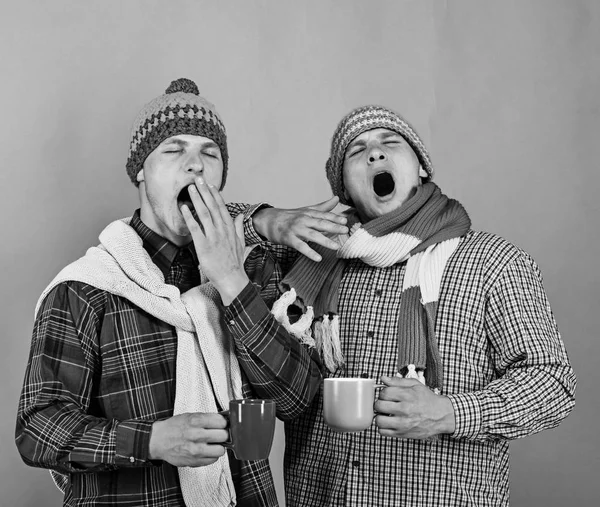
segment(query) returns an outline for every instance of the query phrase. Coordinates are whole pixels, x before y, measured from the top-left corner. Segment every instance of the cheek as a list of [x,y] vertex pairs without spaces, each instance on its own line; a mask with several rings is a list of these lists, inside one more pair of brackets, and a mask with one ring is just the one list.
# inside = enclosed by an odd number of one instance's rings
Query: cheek
[[365,173],[354,168],[349,168],[344,171],[343,177],[345,190],[353,199],[355,201],[360,199],[361,195],[365,194],[367,190],[367,179]]
[[205,166],[205,178],[209,183],[218,188],[222,187],[221,186],[223,173],[223,164],[219,161],[214,161],[214,162]]

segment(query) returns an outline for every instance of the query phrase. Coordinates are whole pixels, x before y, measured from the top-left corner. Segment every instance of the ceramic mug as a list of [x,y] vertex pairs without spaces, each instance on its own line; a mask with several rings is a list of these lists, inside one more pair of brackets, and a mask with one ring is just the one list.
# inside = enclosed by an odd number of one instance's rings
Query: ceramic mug
[[374,412],[375,390],[386,385],[376,384],[374,379],[362,378],[328,378],[324,380],[323,393],[323,414],[326,424],[333,430],[339,432],[357,432],[367,429],[372,423],[375,414]]
[[220,413],[229,419],[229,427],[230,439],[222,444],[227,448],[231,449],[237,459],[246,461],[267,459],[270,453],[274,436],[276,419],[276,404],[274,400],[264,399],[239,399],[229,401],[229,410]]

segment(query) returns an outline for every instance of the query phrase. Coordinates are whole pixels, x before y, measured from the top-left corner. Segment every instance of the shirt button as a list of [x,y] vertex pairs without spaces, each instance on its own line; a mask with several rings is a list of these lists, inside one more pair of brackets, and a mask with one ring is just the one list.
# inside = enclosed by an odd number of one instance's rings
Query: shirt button
[[363,378],[369,378],[369,375],[365,372],[364,372],[360,374],[360,377]]
[[381,297],[382,293],[382,290],[378,288],[379,289],[375,289],[375,294],[377,297]]
[[129,459],[130,463],[134,463],[135,461],[135,459],[132,455]]
[[352,461],[352,466],[355,468],[359,468],[360,466],[360,461],[356,460]]
[[367,337],[369,338],[373,338],[374,336],[374,331],[370,330],[368,331],[367,332]]
[[229,323],[232,327],[235,323],[233,319],[229,321]]

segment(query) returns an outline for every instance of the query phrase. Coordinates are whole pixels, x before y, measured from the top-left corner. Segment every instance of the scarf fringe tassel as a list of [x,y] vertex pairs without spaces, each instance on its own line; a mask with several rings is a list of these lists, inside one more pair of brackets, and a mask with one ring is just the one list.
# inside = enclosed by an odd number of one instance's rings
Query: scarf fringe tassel
[[[427,384],[424,375],[424,370],[417,370],[414,364],[410,364],[407,366],[408,372],[403,376],[400,372],[396,373],[396,376],[402,378],[410,378],[418,380],[423,385],[427,386]],[[435,394],[440,394],[440,389],[436,387],[436,388],[432,389]]]
[[305,312],[299,320],[293,324],[291,324],[287,313],[288,307],[295,303],[297,296],[295,291],[292,287],[280,297],[274,304],[271,311],[275,318],[287,331],[298,339],[302,343],[313,349],[316,344],[311,332],[311,327],[314,316],[314,312],[311,306],[307,307]]
[[314,324],[314,331],[318,350],[328,370],[333,373],[340,367],[344,365],[344,359],[341,348],[339,333],[339,316],[335,314],[331,315],[324,315],[321,320],[317,320]]
[[274,304],[271,311],[275,318],[288,332],[294,336],[303,344],[316,349],[328,370],[333,373],[344,364],[344,358],[341,349],[339,330],[339,315],[326,315],[314,321],[314,338],[312,330],[314,315],[313,307],[307,306],[305,312],[297,322],[290,324],[287,309],[296,302],[297,296],[294,288],[289,289]]

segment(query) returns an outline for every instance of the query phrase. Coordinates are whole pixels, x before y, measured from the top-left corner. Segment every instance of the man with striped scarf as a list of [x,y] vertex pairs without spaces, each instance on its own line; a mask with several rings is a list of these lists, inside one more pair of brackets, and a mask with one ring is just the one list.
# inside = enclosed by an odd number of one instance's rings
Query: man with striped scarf
[[[573,410],[576,381],[543,287],[539,268],[527,253],[494,234],[472,231],[470,219],[460,203],[445,196],[432,181],[434,170],[427,150],[414,129],[399,115],[385,107],[369,106],[355,109],[342,119],[333,135],[326,173],[333,192],[346,206],[350,235],[336,238],[341,246],[336,252],[314,247],[323,259],[318,263],[301,256],[280,284],[285,293],[272,309],[281,323],[303,343],[319,352],[326,377],[370,377],[385,383],[374,406],[377,415],[371,428],[359,433],[336,433],[324,424],[322,392],[316,396],[307,412],[286,423],[285,480],[287,506],[503,506],[509,503],[509,441],[556,426]],[[281,233],[302,218],[297,214],[264,208],[254,215],[255,231],[277,244],[287,240]],[[278,370],[258,353],[254,358],[265,377],[255,381],[268,384],[268,372]],[[272,245],[272,250],[284,261],[289,261],[290,249]],[[287,318],[293,312],[296,322]]]

